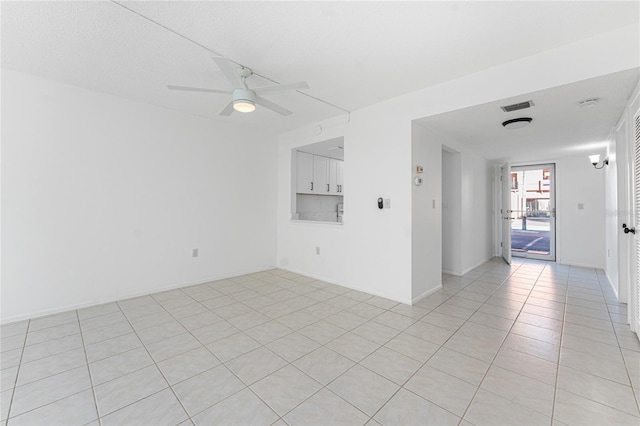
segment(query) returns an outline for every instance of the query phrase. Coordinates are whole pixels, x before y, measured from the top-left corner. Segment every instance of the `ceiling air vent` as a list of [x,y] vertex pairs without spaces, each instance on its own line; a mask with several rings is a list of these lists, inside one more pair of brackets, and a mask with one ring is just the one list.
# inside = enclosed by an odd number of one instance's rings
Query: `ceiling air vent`
[[533,101],[526,101],[519,103],[500,107],[504,112],[508,112],[515,111],[528,108],[535,105]]

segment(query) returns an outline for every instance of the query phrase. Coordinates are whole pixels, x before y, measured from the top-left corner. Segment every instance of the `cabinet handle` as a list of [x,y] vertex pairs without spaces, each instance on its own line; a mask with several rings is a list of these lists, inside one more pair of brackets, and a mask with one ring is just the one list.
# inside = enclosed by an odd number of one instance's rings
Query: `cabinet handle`
[[327,192],[330,192],[330,184],[327,184]]
[[311,186],[310,190],[313,191],[313,182],[310,182],[310,186]]

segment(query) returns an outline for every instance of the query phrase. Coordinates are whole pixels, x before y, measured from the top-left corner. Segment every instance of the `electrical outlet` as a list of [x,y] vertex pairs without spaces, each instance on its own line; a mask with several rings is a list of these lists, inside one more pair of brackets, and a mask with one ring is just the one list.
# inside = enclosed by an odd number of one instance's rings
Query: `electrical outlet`
[[192,249],[192,257],[194,258],[198,257],[199,253],[199,249],[195,248],[196,249]]
[[320,247],[316,247],[316,255],[320,255]]

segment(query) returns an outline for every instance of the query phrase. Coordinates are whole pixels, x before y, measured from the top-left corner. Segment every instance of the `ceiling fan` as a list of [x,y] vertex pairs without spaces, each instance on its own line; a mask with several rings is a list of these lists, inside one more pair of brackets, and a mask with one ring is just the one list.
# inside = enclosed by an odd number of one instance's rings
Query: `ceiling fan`
[[214,57],[213,59],[216,63],[224,75],[234,88],[233,90],[224,90],[172,85],[166,87],[171,90],[227,94],[232,94],[232,99],[226,107],[221,111],[219,115],[224,116],[229,116],[234,110],[240,112],[251,112],[255,110],[255,104],[258,104],[273,111],[285,116],[290,115],[292,112],[281,106],[260,96],[261,94],[271,92],[287,90],[308,89],[309,87],[306,82],[301,82],[286,84],[280,84],[255,88],[248,88],[246,81],[247,77],[253,76],[253,71],[248,68],[239,66],[224,57]]

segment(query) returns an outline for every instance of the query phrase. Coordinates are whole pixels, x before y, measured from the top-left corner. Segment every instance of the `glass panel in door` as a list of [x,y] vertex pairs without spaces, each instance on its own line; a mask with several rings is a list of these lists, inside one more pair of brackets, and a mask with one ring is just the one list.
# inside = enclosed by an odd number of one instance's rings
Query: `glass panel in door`
[[553,164],[525,166],[513,166],[511,170],[510,183],[511,229],[511,256],[555,261],[555,207],[554,178],[555,168]]

